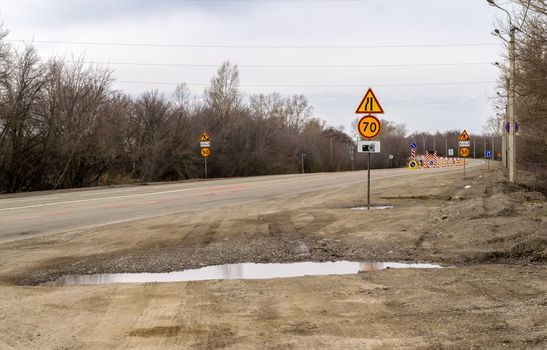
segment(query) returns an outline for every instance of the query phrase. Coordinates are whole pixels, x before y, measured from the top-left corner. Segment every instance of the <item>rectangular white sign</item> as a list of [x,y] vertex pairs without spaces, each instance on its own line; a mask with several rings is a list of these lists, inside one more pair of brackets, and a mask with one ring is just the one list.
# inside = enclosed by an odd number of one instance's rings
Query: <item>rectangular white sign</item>
[[454,149],[448,149],[448,155],[450,156],[454,156]]
[[470,147],[470,141],[459,141],[459,147]]
[[358,144],[358,152],[361,153],[380,153],[380,141],[359,141]]
[[211,141],[204,141],[200,142],[200,147],[203,148],[209,148],[211,143],[209,142]]

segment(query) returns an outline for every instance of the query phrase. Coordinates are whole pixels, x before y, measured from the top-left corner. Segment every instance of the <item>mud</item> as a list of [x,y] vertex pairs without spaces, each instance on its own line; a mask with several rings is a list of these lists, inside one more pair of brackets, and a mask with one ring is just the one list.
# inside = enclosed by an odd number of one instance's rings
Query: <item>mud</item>
[[[301,348],[416,349],[490,348],[495,349],[544,349],[546,344],[547,304],[547,210],[543,194],[505,183],[498,171],[470,170],[465,177],[459,174],[387,179],[374,183],[373,202],[395,207],[389,210],[357,211],[348,208],[362,206],[364,194],[349,186],[344,192],[338,189],[225,208],[196,214],[179,214],[156,219],[0,244],[0,349],[110,348],[281,349]],[[35,286],[62,276],[113,273],[162,273],[225,264],[260,263],[324,262],[331,261],[362,261],[433,262],[458,268],[433,270],[391,269],[354,275],[319,276],[264,280],[197,281],[176,283],[46,287]]]

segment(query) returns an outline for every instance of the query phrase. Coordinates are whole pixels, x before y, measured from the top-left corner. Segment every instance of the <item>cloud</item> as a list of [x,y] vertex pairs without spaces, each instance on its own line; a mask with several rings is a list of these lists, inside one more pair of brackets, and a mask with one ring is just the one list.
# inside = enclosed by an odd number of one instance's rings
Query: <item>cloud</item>
[[[73,1],[3,0],[2,15],[13,39],[57,40],[62,41],[134,43],[285,45],[380,45],[496,42],[489,34],[494,15],[488,5],[472,0],[465,0],[441,3],[437,0],[346,1],[183,1],[169,0]],[[390,113],[385,116],[408,124],[410,128],[432,130],[456,127],[458,122],[468,123],[470,129],[480,130],[480,124],[488,117],[489,109],[486,97],[495,85],[390,87],[385,85],[446,82],[495,81],[498,73],[489,65],[326,68],[271,68],[243,67],[249,65],[359,65],[488,62],[497,60],[500,48],[495,46],[414,47],[378,47],[342,49],[189,48],[48,44],[37,43],[41,55],[46,58],[56,55],[68,57],[85,53],[87,60],[105,62],[220,64],[226,60],[241,65],[242,84],[280,87],[242,87],[247,94],[278,91],[283,94],[303,94],[309,97],[318,115],[334,125],[349,124],[354,118],[355,105],[368,86],[374,86]],[[216,67],[184,67],[113,65],[116,79],[129,81],[208,83]],[[158,84],[117,83],[116,87],[133,94],[152,88],[169,93],[175,86]],[[198,96],[203,92],[203,86],[193,86],[191,91]],[[362,88],[337,88],[338,85],[362,86]],[[320,84],[323,88],[301,87]]]

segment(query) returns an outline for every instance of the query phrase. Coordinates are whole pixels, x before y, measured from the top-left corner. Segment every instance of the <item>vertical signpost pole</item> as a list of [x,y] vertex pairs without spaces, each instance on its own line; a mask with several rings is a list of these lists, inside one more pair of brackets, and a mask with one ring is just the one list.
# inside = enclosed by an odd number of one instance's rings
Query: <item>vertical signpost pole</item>
[[370,209],[370,180],[371,162],[371,153],[368,153],[368,176],[367,195],[367,207],[369,211]]
[[208,177],[207,170],[207,157],[204,157],[204,163],[205,179],[209,178]]
[[211,140],[209,135],[207,132],[203,132],[200,137],[200,146],[201,150],[200,153],[201,155],[204,159],[204,171],[205,179],[208,179],[207,158],[210,156],[211,152],[210,148],[211,144]]
[[[369,88],[358,107],[355,114],[366,114],[366,116],[362,117],[358,122],[357,128],[360,135],[364,139],[372,140],[379,135],[381,128],[381,123],[379,119],[371,114],[383,114],[384,111],[371,88]],[[375,152],[375,148],[367,149],[368,156],[367,179],[367,209],[370,210],[370,192],[371,156],[370,152]],[[378,144],[378,153],[380,150]]]

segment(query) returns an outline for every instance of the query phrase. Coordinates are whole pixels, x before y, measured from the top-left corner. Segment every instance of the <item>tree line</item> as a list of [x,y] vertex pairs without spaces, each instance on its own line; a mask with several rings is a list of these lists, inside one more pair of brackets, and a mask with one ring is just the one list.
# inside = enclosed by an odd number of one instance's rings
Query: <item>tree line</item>
[[[200,100],[192,98],[187,86],[181,82],[168,97],[153,89],[135,97],[113,88],[113,72],[106,67],[86,64],[83,59],[67,61],[60,58],[42,60],[32,45],[16,49],[7,44],[7,31],[0,28],[0,192],[14,192],[85,187],[117,184],[183,180],[203,177],[203,159],[200,155],[199,135],[206,130],[212,137],[212,154],[208,163],[209,177],[224,177],[295,173],[300,171],[311,172],[337,171],[366,168],[366,157],[356,152],[356,142],[340,127],[333,127],[315,116],[309,101],[302,95],[283,96],[277,93],[244,96],[239,88],[239,72],[237,66],[226,62],[220,66]],[[372,167],[377,168],[405,166],[409,153],[409,142],[428,139],[427,150],[433,150],[432,136],[442,143],[435,148],[443,155],[442,136],[450,137],[454,146],[458,131],[434,135],[426,133],[409,135],[406,126],[384,120],[381,136],[382,154],[372,156]]]

